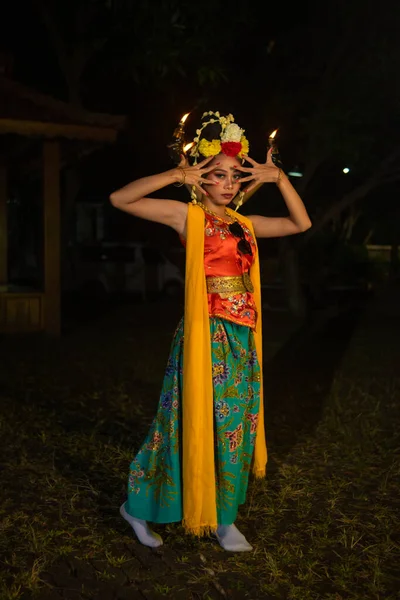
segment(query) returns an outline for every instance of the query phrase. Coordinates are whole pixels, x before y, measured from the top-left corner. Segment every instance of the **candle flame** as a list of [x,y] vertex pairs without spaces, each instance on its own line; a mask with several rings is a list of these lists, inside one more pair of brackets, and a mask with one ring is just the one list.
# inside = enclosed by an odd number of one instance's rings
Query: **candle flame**
[[184,124],[190,113],[185,114],[181,119],[180,122],[182,124]]
[[270,139],[274,139],[278,131],[278,129],[277,129],[273,131],[269,136]]
[[189,142],[191,143],[186,144],[183,149],[183,150],[185,154],[194,144],[194,142]]

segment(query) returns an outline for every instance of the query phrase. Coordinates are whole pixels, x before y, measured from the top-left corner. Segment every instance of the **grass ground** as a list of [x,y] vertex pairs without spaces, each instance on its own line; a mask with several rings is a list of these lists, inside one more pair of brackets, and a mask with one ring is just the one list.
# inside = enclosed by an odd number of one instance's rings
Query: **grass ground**
[[264,481],[253,482],[237,523],[254,546],[253,553],[228,554],[211,540],[198,540],[185,536],[180,525],[158,526],[165,545],[154,552],[138,544],[117,511],[124,498],[128,466],[153,417],[171,337],[180,310],[170,307],[171,319],[165,323],[165,307],[159,305],[146,310],[138,306],[128,307],[66,334],[60,341],[27,338],[2,340],[0,394],[0,452],[2,467],[0,498],[0,599],[152,599],[167,598],[190,600],[201,599],[342,600],[399,598],[400,530],[400,476],[399,445],[400,352],[394,327],[399,325],[398,316],[380,316],[374,308],[361,315],[356,310],[322,325],[300,330],[282,345],[278,343],[273,314],[265,320],[267,424],[270,454],[268,475]]

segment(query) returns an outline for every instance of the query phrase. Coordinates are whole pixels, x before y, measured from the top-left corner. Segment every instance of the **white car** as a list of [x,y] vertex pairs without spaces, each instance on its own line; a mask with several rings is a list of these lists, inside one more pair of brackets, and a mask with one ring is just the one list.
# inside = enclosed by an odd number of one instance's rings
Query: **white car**
[[124,293],[139,295],[145,300],[148,295],[163,294],[170,296],[177,295],[184,289],[184,278],[178,266],[165,257],[159,250],[140,243],[128,242],[124,243],[114,242],[103,242],[97,245],[80,245],[70,253],[69,270],[64,287],[67,291],[80,291],[89,296],[94,296],[100,299],[111,295]]

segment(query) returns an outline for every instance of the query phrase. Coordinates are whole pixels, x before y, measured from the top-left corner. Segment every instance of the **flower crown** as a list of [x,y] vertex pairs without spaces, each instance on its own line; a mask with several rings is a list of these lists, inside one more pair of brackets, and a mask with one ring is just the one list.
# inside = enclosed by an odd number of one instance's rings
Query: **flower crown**
[[[233,115],[221,116],[219,112],[215,112],[209,111],[202,114],[202,127],[196,130],[196,136],[193,141],[194,145],[190,151],[191,156],[195,157],[195,162],[200,154],[206,157],[215,156],[221,153],[233,157],[237,156],[241,157],[249,152],[249,143],[247,139],[244,135],[244,130],[239,127],[234,121]],[[200,137],[204,128],[212,124],[220,127],[219,139],[208,140],[204,137]]]

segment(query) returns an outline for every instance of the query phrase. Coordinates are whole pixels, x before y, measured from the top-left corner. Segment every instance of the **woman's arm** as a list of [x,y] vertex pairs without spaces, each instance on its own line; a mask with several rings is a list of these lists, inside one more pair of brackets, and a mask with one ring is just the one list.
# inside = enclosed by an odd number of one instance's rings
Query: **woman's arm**
[[181,235],[185,234],[188,205],[182,202],[172,200],[148,198],[147,195],[155,192],[173,183],[187,183],[195,186],[201,191],[201,184],[210,184],[208,180],[201,177],[212,168],[204,168],[211,159],[207,159],[193,167],[177,168],[158,174],[138,179],[111,194],[110,199],[113,206],[137,217],[167,225],[173,228]]
[[257,237],[279,237],[303,232],[311,227],[311,221],[302,200],[292,185],[287,176],[274,165],[271,158],[271,151],[269,151],[267,157],[267,163],[260,165],[251,159],[245,158],[252,164],[252,168],[240,168],[244,172],[252,173],[241,181],[248,181],[252,180],[254,182],[246,189],[249,191],[261,183],[275,182],[280,190],[289,212],[289,216],[280,218],[266,217],[259,215],[254,215],[249,217],[253,224],[255,233]]
[[289,212],[289,217],[266,217],[258,215],[254,215],[249,217],[253,224],[256,237],[280,237],[300,233],[305,231],[310,228],[312,224],[305,207],[300,197],[285,174],[281,172],[280,180],[277,185],[282,195]]
[[171,184],[179,182],[182,178],[177,168],[166,172],[146,177],[133,181],[110,195],[110,201],[113,206],[128,213],[140,218],[160,223],[171,227],[181,235],[184,234],[187,212],[187,205],[182,202],[172,200],[147,198],[147,195]]

